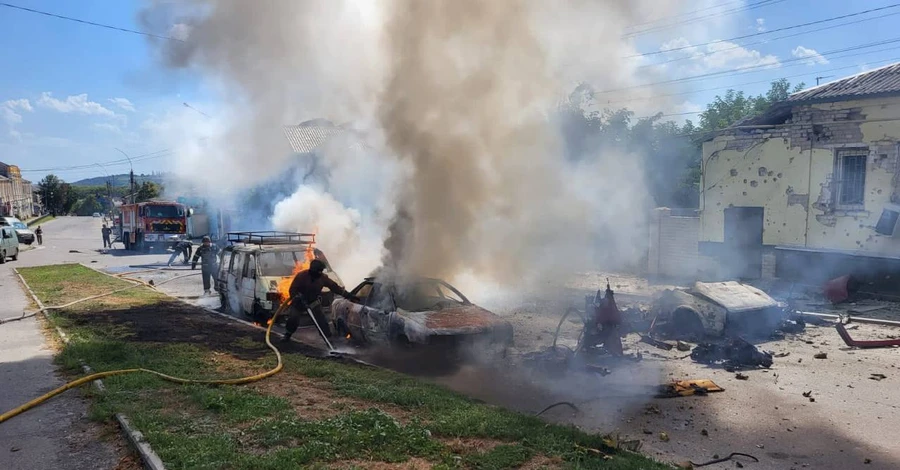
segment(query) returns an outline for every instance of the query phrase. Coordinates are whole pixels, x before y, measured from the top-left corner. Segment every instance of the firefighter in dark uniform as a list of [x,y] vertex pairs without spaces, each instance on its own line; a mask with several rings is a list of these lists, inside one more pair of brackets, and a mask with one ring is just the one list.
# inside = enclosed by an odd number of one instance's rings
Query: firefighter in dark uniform
[[327,287],[331,292],[353,301],[359,301],[357,297],[352,295],[339,285],[324,274],[325,263],[318,259],[314,259],[307,270],[299,271],[289,287],[289,294],[293,300],[289,316],[286,322],[286,331],[281,342],[287,342],[299,326],[300,318],[308,313],[307,309],[312,311],[316,321],[326,337],[332,337],[331,329],[328,322],[323,313],[320,296],[323,288]]
[[218,251],[216,247],[212,245],[210,237],[204,235],[201,246],[195,252],[192,259],[192,265],[191,270],[196,269],[197,261],[201,260],[201,266],[204,294],[207,295],[211,293],[211,279],[215,272],[216,264],[216,256]]

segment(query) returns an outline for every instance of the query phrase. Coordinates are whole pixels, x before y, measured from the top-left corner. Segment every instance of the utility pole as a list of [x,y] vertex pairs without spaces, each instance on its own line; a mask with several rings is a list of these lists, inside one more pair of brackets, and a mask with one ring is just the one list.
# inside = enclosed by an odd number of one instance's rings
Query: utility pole
[[118,151],[124,155],[129,162],[130,168],[130,185],[131,199],[131,203],[134,204],[135,200],[135,189],[134,191],[135,183],[134,178],[133,165],[131,160],[129,156],[123,151],[121,149],[115,148]]

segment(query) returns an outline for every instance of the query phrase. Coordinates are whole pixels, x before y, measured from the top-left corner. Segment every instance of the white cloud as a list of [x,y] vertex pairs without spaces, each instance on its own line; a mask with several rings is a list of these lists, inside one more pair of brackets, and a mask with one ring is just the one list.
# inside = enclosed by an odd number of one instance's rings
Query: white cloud
[[17,110],[30,112],[34,111],[28,99],[19,99],[17,100],[8,100],[0,104],[0,118],[9,125],[11,126],[15,124],[21,123],[23,118],[22,115],[15,111]]
[[114,112],[104,107],[100,104],[89,100],[87,94],[73,95],[68,97],[64,100],[55,99],[50,92],[44,92],[38,100],[37,104],[44,107],[55,110],[62,113],[76,113],[90,115],[115,116]]
[[756,21],[756,28],[757,32],[765,32],[767,29],[765,25],[765,19],[763,18],[757,18]]
[[16,100],[8,100],[2,104],[11,109],[19,109],[25,111],[32,112],[33,108],[30,103],[29,99],[20,99]]
[[806,59],[801,62],[811,66],[828,64],[830,62],[819,53],[816,50],[802,46],[798,46],[792,50],[792,55],[797,58]]
[[731,69],[739,70],[751,67],[764,69],[780,67],[781,63],[775,55],[765,55],[757,50],[748,49],[735,43],[727,41],[717,41],[701,46],[694,46],[683,36],[664,43],[660,48],[661,51],[672,51],[664,56],[668,59],[682,57],[686,60],[671,63],[675,66],[686,70],[691,73],[701,73]]
[[118,107],[126,111],[134,112],[135,110],[134,105],[128,99],[124,98],[112,98],[107,101],[112,103]]
[[169,28],[168,35],[173,38],[184,41],[188,39],[192,31],[192,27],[188,24],[182,23],[176,23]]

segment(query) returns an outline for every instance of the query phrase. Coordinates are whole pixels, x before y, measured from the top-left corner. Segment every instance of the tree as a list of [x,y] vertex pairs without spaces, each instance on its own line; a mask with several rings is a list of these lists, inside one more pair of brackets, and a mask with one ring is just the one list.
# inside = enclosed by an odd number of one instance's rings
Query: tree
[[144,181],[140,186],[137,192],[135,197],[137,202],[145,202],[155,198],[159,197],[161,191],[159,185],[153,182],[149,181]]
[[38,191],[45,208],[54,216],[64,213],[63,208],[65,198],[62,189],[62,181],[56,176],[52,174],[48,174],[38,183]]

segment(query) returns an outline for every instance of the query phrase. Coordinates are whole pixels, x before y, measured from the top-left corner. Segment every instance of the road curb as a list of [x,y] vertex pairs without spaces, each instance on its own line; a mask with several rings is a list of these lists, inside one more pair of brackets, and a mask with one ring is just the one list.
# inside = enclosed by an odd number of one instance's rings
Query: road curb
[[[124,414],[116,412],[115,417],[127,439],[132,445],[134,449],[139,455],[145,469],[150,470],[165,470],[165,467],[161,459],[151,447],[140,432],[131,426],[130,422]],[[19,278],[21,282],[33,300],[38,306],[40,310],[38,314],[46,316],[43,311],[45,307],[19,272],[17,268],[12,269]],[[105,386],[100,378],[91,382],[98,392],[103,393],[106,391]],[[69,337],[60,327],[53,325],[63,342],[69,344]],[[85,373],[90,374],[94,371],[87,365],[82,363],[82,368]],[[50,322],[49,318],[46,319]]]

